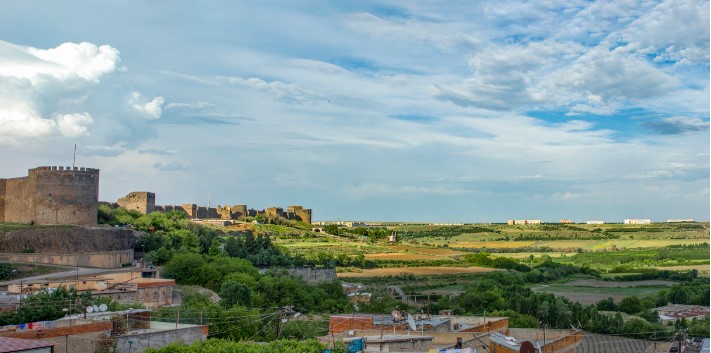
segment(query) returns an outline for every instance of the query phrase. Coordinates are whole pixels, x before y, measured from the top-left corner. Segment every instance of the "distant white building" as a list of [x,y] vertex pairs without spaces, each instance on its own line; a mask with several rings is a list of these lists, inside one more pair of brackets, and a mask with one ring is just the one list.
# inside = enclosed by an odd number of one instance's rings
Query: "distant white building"
[[586,224],[596,225],[600,225],[606,223],[603,221],[599,221],[593,220],[595,221],[587,221]]
[[675,223],[690,222],[694,222],[694,220],[692,219],[669,219],[668,218],[667,223]]
[[636,225],[646,225],[651,224],[651,220],[649,219],[625,219],[624,222],[624,224]]
[[536,224],[540,224],[543,222],[540,220],[508,220],[507,223],[509,225],[523,225]]

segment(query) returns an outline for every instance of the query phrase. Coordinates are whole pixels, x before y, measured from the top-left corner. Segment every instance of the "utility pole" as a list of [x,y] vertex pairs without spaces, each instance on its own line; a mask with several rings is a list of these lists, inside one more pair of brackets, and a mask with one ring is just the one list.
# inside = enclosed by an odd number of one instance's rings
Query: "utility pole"
[[543,353],[545,353],[547,352],[546,341],[546,334],[547,324],[544,324],[544,328],[543,345]]
[[22,308],[22,304],[23,288],[23,282],[21,279],[20,284],[20,289],[19,306],[19,310],[21,313]]

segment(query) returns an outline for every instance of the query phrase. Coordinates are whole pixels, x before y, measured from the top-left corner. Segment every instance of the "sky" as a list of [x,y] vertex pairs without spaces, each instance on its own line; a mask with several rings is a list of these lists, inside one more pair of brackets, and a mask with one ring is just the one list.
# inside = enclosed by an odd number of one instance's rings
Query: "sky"
[[652,1],[228,1],[29,1],[3,1],[0,21],[0,178],[26,176],[27,169],[47,165],[72,165],[76,143],[76,165],[101,169],[99,200],[112,202],[132,191],[155,191],[157,204],[246,205],[251,208],[298,205],[313,209],[313,219],[426,222],[504,222],[508,219],[528,219],[620,222],[627,218],[709,220],[709,2],[688,0]]

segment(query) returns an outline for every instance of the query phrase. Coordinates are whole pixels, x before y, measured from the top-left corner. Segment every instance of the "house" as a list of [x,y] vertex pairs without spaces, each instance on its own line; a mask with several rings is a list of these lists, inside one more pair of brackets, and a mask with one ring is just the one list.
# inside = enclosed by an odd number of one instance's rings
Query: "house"
[[133,269],[121,270],[94,276],[83,276],[70,279],[53,279],[30,281],[22,281],[8,285],[7,292],[11,294],[28,293],[45,289],[52,290],[60,287],[73,288],[80,292],[90,291],[93,297],[108,297],[120,303],[127,304],[138,302],[144,303],[145,307],[156,307],[173,304],[173,293],[175,285],[175,280],[158,278],[157,270],[144,268]]
[[54,353],[54,343],[39,340],[14,338],[4,337],[0,337],[0,353],[28,352],[35,353]]

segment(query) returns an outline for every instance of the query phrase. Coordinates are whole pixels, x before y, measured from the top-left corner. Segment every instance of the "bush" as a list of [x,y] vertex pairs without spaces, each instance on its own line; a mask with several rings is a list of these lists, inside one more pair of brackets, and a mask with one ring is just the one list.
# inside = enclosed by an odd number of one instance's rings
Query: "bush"
[[4,263],[0,263],[0,280],[7,280],[11,278],[13,273],[12,274],[13,269],[11,265]]

